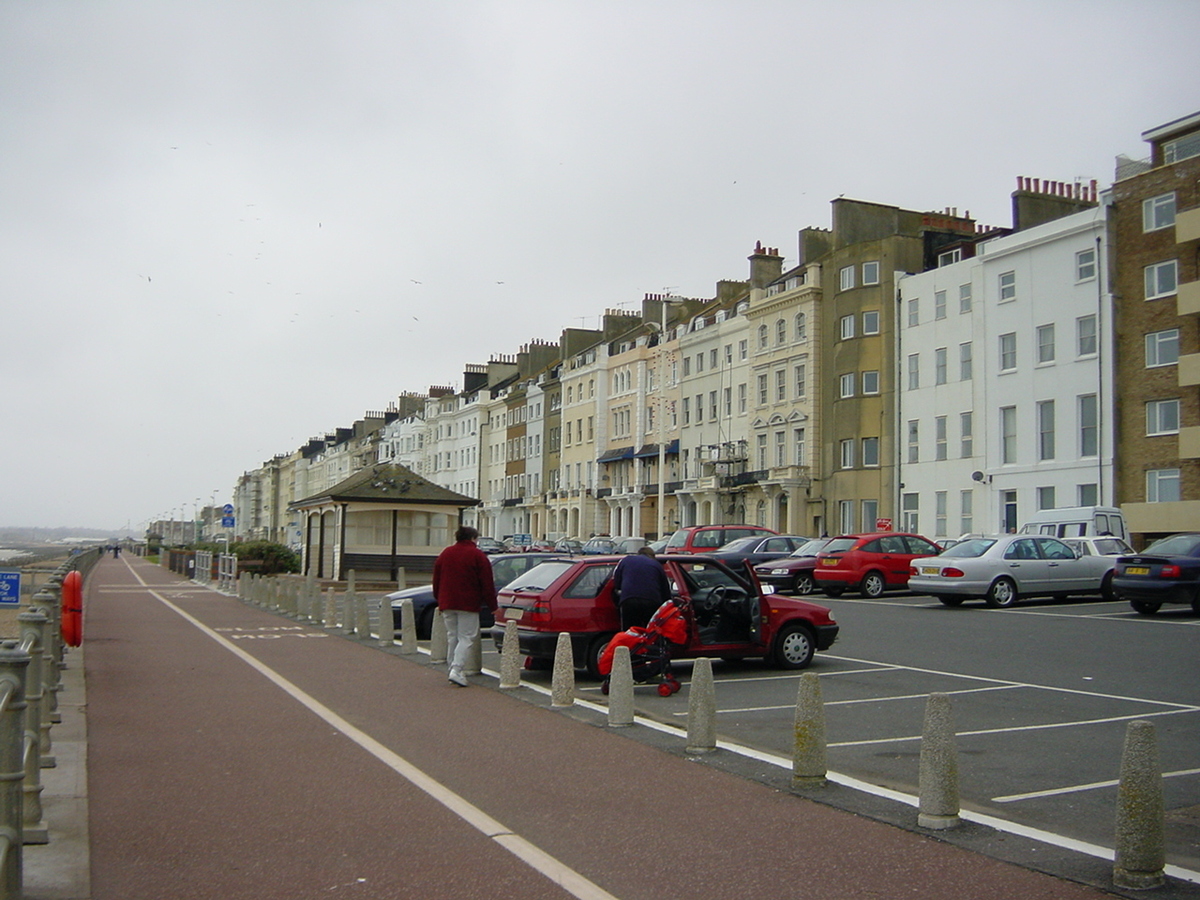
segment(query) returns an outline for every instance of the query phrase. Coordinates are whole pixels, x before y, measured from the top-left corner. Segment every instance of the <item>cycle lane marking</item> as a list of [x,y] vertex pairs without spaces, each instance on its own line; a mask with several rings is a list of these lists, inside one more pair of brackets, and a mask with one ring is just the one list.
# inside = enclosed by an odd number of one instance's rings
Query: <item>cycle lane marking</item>
[[[619,899],[518,834],[430,776],[381,743],[347,721],[277,672],[176,605],[151,586],[149,593],[194,627],[248,665],[314,714],[382,762],[417,788],[543,876],[580,900],[617,900]],[[134,572],[144,587],[148,585]]]

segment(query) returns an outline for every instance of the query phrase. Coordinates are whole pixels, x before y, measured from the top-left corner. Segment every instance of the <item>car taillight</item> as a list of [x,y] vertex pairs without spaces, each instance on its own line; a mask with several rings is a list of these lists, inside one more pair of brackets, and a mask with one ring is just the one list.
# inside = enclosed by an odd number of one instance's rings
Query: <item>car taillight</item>
[[1159,577],[1170,578],[1177,578],[1181,575],[1181,570],[1180,566],[1172,564],[1167,564],[1160,567],[1158,574]]
[[953,578],[958,577],[964,577],[965,573],[960,569],[953,567],[945,567],[941,569],[941,575],[944,577],[949,577]]
[[530,611],[531,621],[544,623],[551,621],[551,609],[549,601],[536,601]]

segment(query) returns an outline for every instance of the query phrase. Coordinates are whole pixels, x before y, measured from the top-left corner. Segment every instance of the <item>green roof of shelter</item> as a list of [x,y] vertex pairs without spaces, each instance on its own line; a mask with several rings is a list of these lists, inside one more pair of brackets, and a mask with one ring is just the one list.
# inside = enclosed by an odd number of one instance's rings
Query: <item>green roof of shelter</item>
[[404,466],[396,464],[380,464],[360,471],[325,491],[291,503],[292,508],[302,508],[333,502],[355,502],[405,504],[435,504],[456,506],[462,508],[476,505],[478,500],[458,493],[431,482]]

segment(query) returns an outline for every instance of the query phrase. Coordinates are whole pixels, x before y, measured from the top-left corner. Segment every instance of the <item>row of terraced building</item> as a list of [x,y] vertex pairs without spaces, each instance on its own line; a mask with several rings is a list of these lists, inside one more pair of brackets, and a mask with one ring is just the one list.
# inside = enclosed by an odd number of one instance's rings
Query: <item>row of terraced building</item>
[[572,328],[464,368],[462,384],[402,393],[393,406],[246,471],[235,488],[237,537],[274,539],[302,548],[329,573],[442,546],[459,520],[474,524],[486,535],[549,539],[607,534],[654,538],[691,523],[750,522],[806,536],[895,528],[936,538],[1013,529],[1035,510],[1059,506],[1121,506],[1137,543],[1200,523],[1200,112],[1144,132],[1149,160],[1119,158],[1111,187],[1018,178],[1008,227],[984,227],[956,209],[917,211],[845,198],[832,201],[831,227],[801,229],[793,268],[774,247],[754,246],[746,280],[719,281],[711,299],[647,294],[636,311],[606,310],[597,329]]

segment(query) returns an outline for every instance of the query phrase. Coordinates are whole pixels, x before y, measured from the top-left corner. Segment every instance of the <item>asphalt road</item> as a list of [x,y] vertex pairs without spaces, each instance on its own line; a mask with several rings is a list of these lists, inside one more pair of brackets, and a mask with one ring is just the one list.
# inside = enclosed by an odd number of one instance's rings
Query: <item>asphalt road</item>
[[[996,611],[975,603],[949,609],[929,597],[890,593],[876,601],[812,596],[813,601],[829,606],[843,629],[833,648],[816,656],[810,670],[819,674],[825,707],[829,771],[885,789],[916,795],[921,732],[928,694],[941,691],[951,695],[959,756],[962,808],[1074,842],[1113,847],[1115,804],[1123,743],[1128,722],[1141,718],[1155,723],[1164,782],[1168,863],[1200,873],[1200,620],[1186,606],[1142,618],[1121,603],[1028,601],[1015,608]],[[738,663],[714,662],[720,736],[790,760],[798,674],[773,671],[757,660]],[[664,699],[647,687],[638,688],[638,710],[665,722],[686,723],[688,691]],[[599,696],[597,689],[581,681],[583,695]],[[856,801],[839,795],[838,804],[853,808]],[[686,684],[689,665],[675,664]]]

